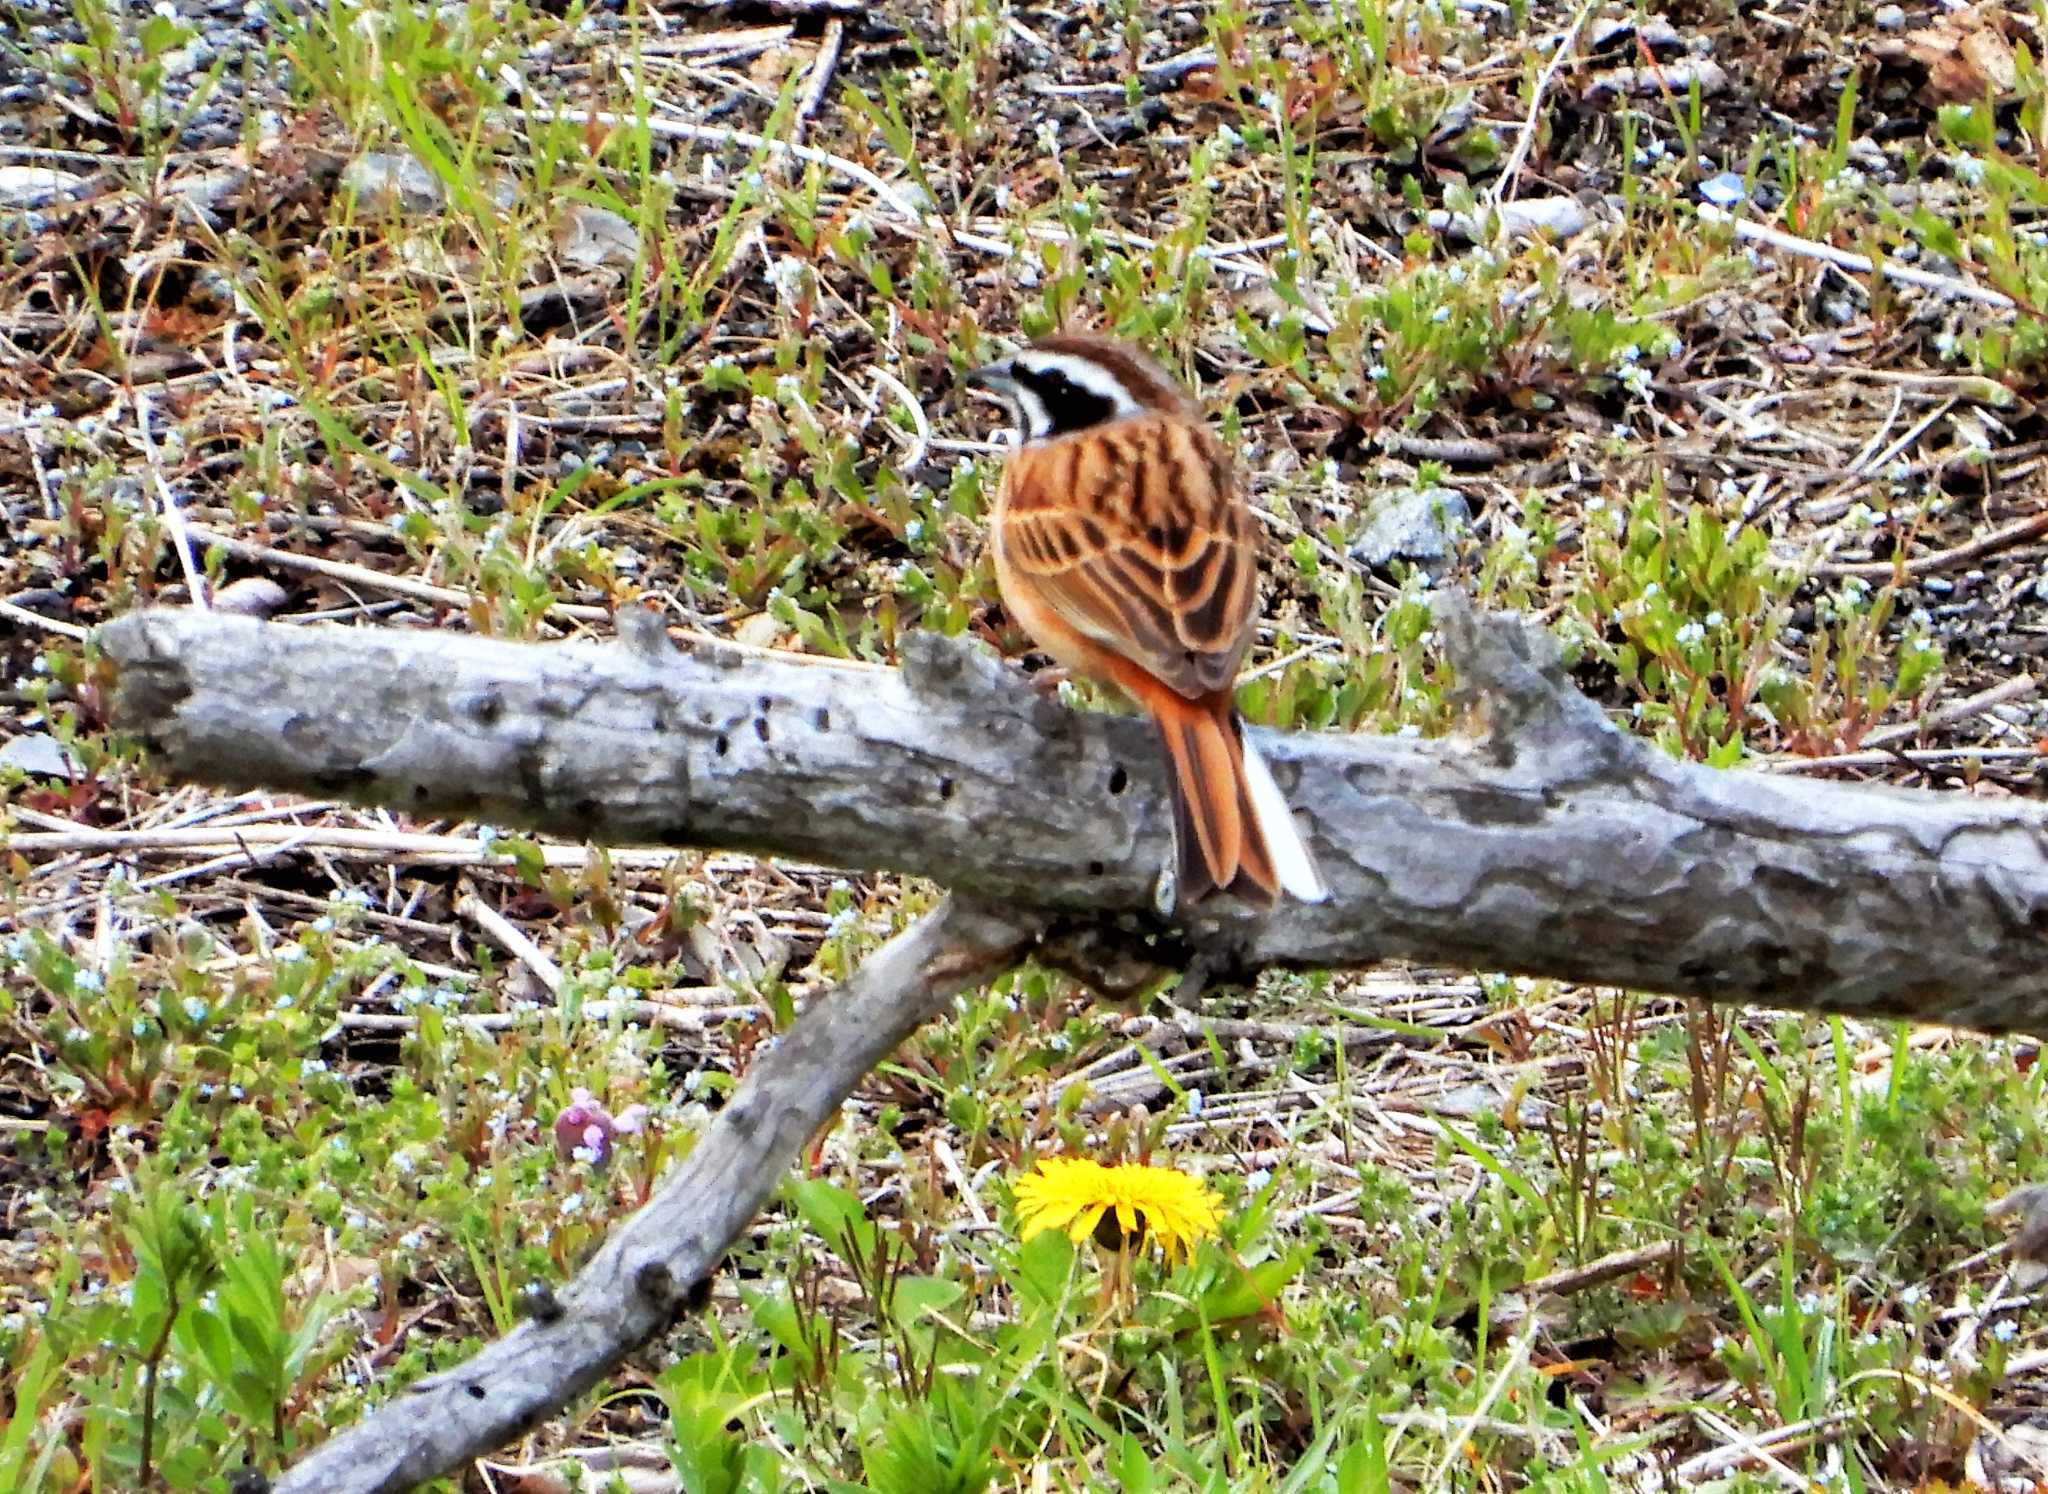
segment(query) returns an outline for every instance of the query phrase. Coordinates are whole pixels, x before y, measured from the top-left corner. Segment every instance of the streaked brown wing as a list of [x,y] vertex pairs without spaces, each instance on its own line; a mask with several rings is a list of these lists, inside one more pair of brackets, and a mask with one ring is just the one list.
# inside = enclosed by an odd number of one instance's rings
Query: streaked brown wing
[[1204,427],[1182,418],[1138,416],[1021,450],[1010,460],[1000,518],[1009,563],[1030,577],[1042,599],[1076,630],[1140,665],[1184,697],[1194,699],[1231,686],[1248,645],[1257,601],[1256,545],[1251,514],[1235,490],[1223,452]]

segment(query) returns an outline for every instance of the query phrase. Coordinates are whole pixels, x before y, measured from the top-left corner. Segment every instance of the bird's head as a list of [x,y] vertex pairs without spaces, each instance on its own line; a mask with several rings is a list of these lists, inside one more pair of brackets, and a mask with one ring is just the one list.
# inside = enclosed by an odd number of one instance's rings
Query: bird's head
[[1187,395],[1157,361],[1128,343],[1089,335],[1067,334],[1040,339],[1016,353],[979,368],[967,376],[968,382],[992,393],[1006,402],[1022,439],[1030,443],[1062,436],[1126,417],[1151,412],[1187,415],[1194,409]]

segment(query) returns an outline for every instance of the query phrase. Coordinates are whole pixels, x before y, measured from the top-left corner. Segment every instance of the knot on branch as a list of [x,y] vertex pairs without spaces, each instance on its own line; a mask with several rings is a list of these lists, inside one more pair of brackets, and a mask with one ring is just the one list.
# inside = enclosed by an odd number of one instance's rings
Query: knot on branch
[[193,688],[180,648],[176,624],[171,614],[151,610],[127,614],[98,628],[94,638],[116,671],[111,707],[112,719],[136,732],[152,749],[158,745],[156,727],[171,720]]
[[1500,767],[1514,767],[1520,758],[1533,757],[1555,773],[1576,759],[1608,764],[1643,752],[1642,744],[1622,734],[1570,681],[1554,638],[1516,614],[1478,612],[1463,593],[1447,590],[1434,594],[1433,609],[1444,650],[1459,675],[1453,699],[1484,722],[1483,748]]
[[986,703],[995,698],[1014,695],[1019,684],[1000,659],[987,648],[964,637],[953,637],[926,630],[909,634],[900,641],[900,658],[904,681],[913,694],[927,701],[960,704]]
[[643,663],[655,667],[669,665],[677,656],[677,652],[667,633],[665,624],[658,610],[642,605],[621,607],[614,618],[618,638],[628,651]]

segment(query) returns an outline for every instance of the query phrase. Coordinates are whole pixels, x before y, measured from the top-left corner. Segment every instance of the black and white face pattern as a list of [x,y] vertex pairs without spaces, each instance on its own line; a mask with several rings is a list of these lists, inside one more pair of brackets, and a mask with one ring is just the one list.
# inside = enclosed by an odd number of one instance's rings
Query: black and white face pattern
[[1074,353],[1028,349],[982,372],[982,380],[999,391],[1009,401],[1019,431],[1025,441],[1037,441],[1065,435],[1141,412],[1143,407],[1114,371],[1091,359]]

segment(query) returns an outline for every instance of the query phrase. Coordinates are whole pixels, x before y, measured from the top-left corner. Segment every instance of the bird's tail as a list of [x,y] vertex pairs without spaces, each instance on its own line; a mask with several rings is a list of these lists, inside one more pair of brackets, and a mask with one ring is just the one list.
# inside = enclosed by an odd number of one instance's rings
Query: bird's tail
[[1227,694],[1204,701],[1188,701],[1177,696],[1152,702],[1153,716],[1173,766],[1173,799],[1178,860],[1177,902],[1187,906],[1217,889],[1267,905],[1283,893],[1305,902],[1321,902],[1329,895],[1314,860],[1266,764],[1242,732],[1241,723]]

